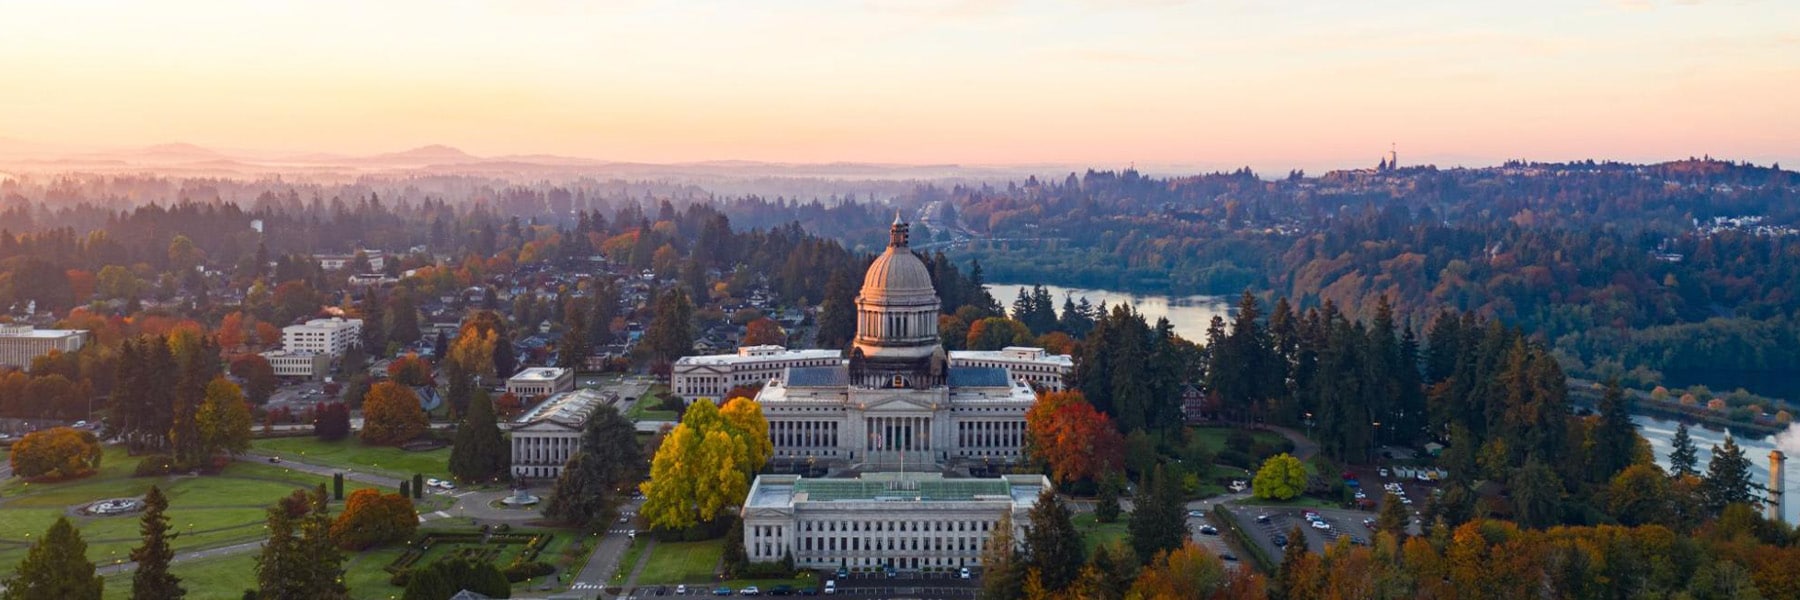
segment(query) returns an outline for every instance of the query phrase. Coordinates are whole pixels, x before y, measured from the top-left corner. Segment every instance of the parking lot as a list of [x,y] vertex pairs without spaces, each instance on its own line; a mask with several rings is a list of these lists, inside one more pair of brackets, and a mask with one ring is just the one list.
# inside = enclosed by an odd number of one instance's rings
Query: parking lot
[[1191,538],[1210,553],[1223,559],[1227,568],[1235,570],[1242,567],[1241,556],[1228,542],[1216,523],[1211,522],[1216,518],[1212,514],[1190,511],[1186,520]]
[[1310,552],[1321,552],[1341,537],[1349,536],[1353,542],[1369,543],[1373,538],[1373,530],[1363,522],[1374,519],[1375,513],[1342,509],[1244,506],[1234,510],[1240,525],[1271,559],[1278,560],[1287,543],[1297,543],[1287,537],[1295,527],[1299,528]]

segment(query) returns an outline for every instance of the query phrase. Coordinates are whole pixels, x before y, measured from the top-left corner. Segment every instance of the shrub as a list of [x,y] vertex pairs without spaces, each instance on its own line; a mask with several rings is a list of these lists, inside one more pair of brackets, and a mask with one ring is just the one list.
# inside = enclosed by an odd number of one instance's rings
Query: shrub
[[518,583],[536,577],[549,575],[555,572],[555,567],[549,563],[534,561],[528,562],[515,562],[504,569],[503,573],[509,583]]
[[350,494],[343,511],[332,525],[330,533],[335,543],[348,550],[362,550],[373,546],[404,540],[413,536],[418,527],[418,516],[410,500],[398,494],[384,494],[372,489],[361,489]]
[[144,477],[165,476],[171,472],[174,459],[170,455],[157,454],[146,456],[141,459],[132,472],[134,477]]

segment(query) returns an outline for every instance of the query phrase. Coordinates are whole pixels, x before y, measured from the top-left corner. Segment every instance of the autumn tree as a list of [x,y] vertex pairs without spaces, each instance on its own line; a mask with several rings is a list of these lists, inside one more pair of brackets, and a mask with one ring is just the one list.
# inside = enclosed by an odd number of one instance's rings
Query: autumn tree
[[1188,541],[1176,549],[1158,554],[1140,573],[1131,586],[1129,597],[1146,599],[1205,598],[1263,598],[1267,596],[1262,576],[1249,569],[1227,569],[1220,559],[1192,541]]
[[504,477],[509,466],[510,452],[499,428],[494,407],[486,391],[477,389],[474,393],[467,412],[457,430],[448,465],[451,474],[462,481],[471,483],[489,481]]
[[427,429],[428,418],[421,408],[417,397],[411,390],[392,381],[385,381],[373,385],[363,401],[364,426],[360,435],[364,443],[376,445],[390,445],[404,443],[415,438]]
[[232,457],[249,448],[253,419],[248,405],[242,392],[237,385],[222,377],[212,380],[207,386],[204,400],[195,416],[202,441],[203,453],[208,456],[221,451]]
[[87,545],[66,517],[59,516],[42,538],[32,545],[12,576],[4,581],[4,591],[0,591],[0,600],[101,600],[104,580],[95,573],[95,566],[86,556]]
[[706,399],[698,400],[684,412],[681,422],[663,440],[652,461],[649,480],[639,486],[647,498],[640,512],[656,529],[680,529],[702,522],[710,522],[728,508],[741,503],[749,488],[750,477],[768,458],[766,448],[771,448],[766,422],[761,420],[759,407],[750,399],[738,398],[727,404],[739,404],[729,416]]
[[337,441],[348,437],[351,431],[350,420],[350,412],[347,406],[341,402],[316,403],[314,410],[314,435],[323,441]]
[[1376,530],[1393,536],[1398,540],[1404,540],[1407,534],[1407,527],[1411,519],[1404,505],[1398,495],[1388,491],[1384,496],[1377,517]]
[[1027,453],[1034,459],[1048,465],[1057,482],[1065,484],[1081,481],[1093,481],[1104,475],[1122,470],[1124,441],[1110,417],[1097,411],[1079,391],[1045,392],[1026,414],[1027,438]]
[[131,600],[176,600],[185,596],[186,591],[180,584],[180,578],[168,572],[174,553],[168,541],[177,535],[170,533],[171,526],[165,512],[168,507],[168,500],[159,487],[152,485],[143,500],[144,508],[140,521],[141,545],[131,550],[129,556],[136,565],[132,579]]
[[1282,453],[1271,457],[1265,461],[1253,479],[1254,495],[1260,499],[1289,500],[1304,492],[1307,480],[1305,466],[1300,460],[1286,453]]
[[90,432],[64,427],[57,427],[29,433],[13,444],[10,457],[11,468],[16,475],[28,479],[61,480],[86,476],[95,472],[100,466],[102,451],[97,438]]
[[557,480],[544,512],[545,518],[591,531],[601,530],[615,518],[621,491],[642,480],[647,469],[642,448],[636,440],[634,425],[612,406],[597,408],[585,426],[576,451],[565,465]]
[[974,321],[970,326],[965,347],[971,350],[999,350],[1009,346],[1029,344],[1032,339],[1032,332],[1026,325],[1015,320],[1003,317],[989,317]]
[[268,360],[257,354],[245,354],[232,360],[229,371],[233,375],[243,380],[245,393],[250,400],[259,405],[266,403],[280,383]]
[[776,321],[765,316],[753,320],[746,324],[746,334],[743,340],[743,345],[747,346],[768,345],[785,345],[787,341],[787,335]]
[[330,536],[337,545],[345,550],[358,551],[385,544],[394,543],[411,539],[418,529],[418,515],[411,499],[398,494],[385,494],[373,489],[360,489],[351,493],[345,503],[343,510],[331,525]]
[[412,387],[418,387],[434,385],[433,376],[433,367],[429,361],[412,352],[391,361],[386,369],[390,379],[400,384]]
[[1027,576],[1027,566],[1021,553],[1010,511],[1004,511],[995,523],[981,552],[983,570],[980,588],[975,596],[979,600],[1012,600],[1023,596],[1024,581]]

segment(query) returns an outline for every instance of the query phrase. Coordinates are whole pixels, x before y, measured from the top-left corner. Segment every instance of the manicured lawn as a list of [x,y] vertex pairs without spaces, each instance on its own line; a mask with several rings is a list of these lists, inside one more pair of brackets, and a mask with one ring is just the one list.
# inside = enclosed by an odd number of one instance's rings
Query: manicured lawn
[[[182,585],[186,591],[185,600],[238,600],[245,589],[256,587],[254,553],[247,553],[177,563],[171,566],[171,573],[182,579]],[[127,572],[107,576],[103,597],[107,600],[122,600],[130,596],[131,574]]]
[[633,539],[625,552],[616,566],[615,572],[608,581],[612,584],[617,585],[623,584],[625,580],[640,561],[644,550],[649,544],[648,537],[638,537]]
[[412,452],[393,447],[367,446],[353,438],[335,442],[325,442],[313,437],[261,438],[251,443],[255,450],[308,463],[364,472],[378,473],[399,478],[407,478],[418,472],[429,478],[448,478],[448,462],[450,451],[448,447],[428,451]]
[[[51,483],[28,483],[15,478],[0,486],[6,492],[0,493],[0,570],[9,568],[23,558],[32,539],[43,534],[54,521],[71,508],[101,499],[140,496],[153,485],[160,486],[170,499],[169,518],[178,535],[170,542],[177,552],[242,543],[263,537],[266,508],[296,489],[329,482],[324,478],[272,465],[240,462],[232,463],[219,475],[134,478],[129,475],[139,460],[127,456],[122,449],[108,447],[100,473],[80,480]],[[130,548],[138,544],[138,519],[134,514],[114,517],[71,517],[88,545],[88,556],[99,565],[125,560]],[[345,492],[367,486],[350,483]]]
[[1081,533],[1087,553],[1091,555],[1098,546],[1111,544],[1115,541],[1124,541],[1128,535],[1126,520],[1129,515],[1121,514],[1120,519],[1112,523],[1099,523],[1093,513],[1087,512],[1074,515],[1072,521],[1076,528]]
[[[1216,453],[1224,448],[1227,436],[1238,429],[1231,427],[1195,427],[1190,430],[1192,435],[1196,437],[1205,444],[1210,452]],[[1257,442],[1279,445],[1284,438],[1279,434],[1273,432],[1260,430],[1250,430],[1252,438]]]
[[722,557],[724,539],[694,542],[657,543],[651,551],[649,559],[640,573],[636,583],[641,585],[691,583],[713,581],[715,572]]
[[648,420],[653,421],[675,421],[679,419],[679,415],[676,411],[668,410],[653,410],[654,407],[660,404],[661,396],[669,395],[669,389],[667,385],[659,383],[650,386],[644,395],[639,398],[625,413],[626,418],[636,421]]

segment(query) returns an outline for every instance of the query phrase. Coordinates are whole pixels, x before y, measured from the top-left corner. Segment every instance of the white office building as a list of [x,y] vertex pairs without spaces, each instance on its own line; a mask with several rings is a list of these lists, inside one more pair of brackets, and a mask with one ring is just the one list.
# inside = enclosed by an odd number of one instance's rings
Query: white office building
[[952,351],[948,353],[950,367],[982,367],[1006,369],[1012,379],[1021,381],[1036,388],[1051,391],[1063,391],[1065,384],[1065,378],[1073,369],[1072,358],[1068,355],[1049,354],[1044,348],[1028,347],[1007,347],[998,351]]
[[574,373],[571,369],[547,367],[526,368],[506,380],[506,390],[521,398],[528,398],[545,396],[574,390]]
[[291,325],[283,328],[283,347],[290,352],[308,352],[341,356],[350,346],[360,344],[363,322],[359,319],[346,319],[339,317],[314,319],[300,325]]
[[[320,254],[314,256],[323,270],[330,271],[342,270],[355,263],[355,253],[351,254]],[[382,271],[385,266],[385,255],[379,251],[363,251],[371,271]]]
[[68,353],[79,351],[86,343],[89,333],[85,330],[70,330],[36,329],[29,325],[0,324],[0,366],[28,368],[33,359],[57,351]]
[[561,474],[564,465],[578,448],[581,434],[593,412],[602,406],[616,403],[617,395],[590,389],[564,392],[552,397],[515,419],[510,429],[512,455],[511,468],[515,479],[553,480]]
[[1052,486],[1043,475],[1012,475],[988,479],[950,479],[934,473],[870,473],[854,479],[834,478],[811,479],[792,475],[763,475],[756,478],[742,510],[745,549],[751,562],[775,562],[791,555],[797,568],[866,570],[892,568],[900,571],[945,570],[980,566],[982,552],[1003,515],[1010,514],[1018,540],[1041,493]]
[[842,353],[838,350],[791,350],[778,345],[742,346],[733,354],[708,355],[682,357],[675,362],[671,370],[671,387],[673,392],[689,404],[704,397],[720,404],[728,391],[737,386],[763,384],[777,377],[787,368],[842,365]]
[[332,355],[306,351],[290,351],[284,350],[265,351],[260,354],[271,366],[275,375],[282,377],[320,378],[329,373],[332,360]]

